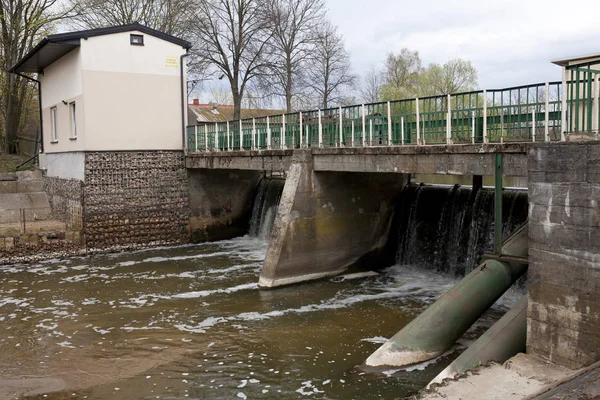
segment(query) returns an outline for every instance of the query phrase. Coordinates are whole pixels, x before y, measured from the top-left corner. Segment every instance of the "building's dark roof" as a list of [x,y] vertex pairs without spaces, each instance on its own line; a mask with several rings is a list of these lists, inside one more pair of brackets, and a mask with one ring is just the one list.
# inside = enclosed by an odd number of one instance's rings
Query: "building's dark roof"
[[566,58],[551,61],[553,62],[551,63],[561,66],[568,66],[572,63],[576,64],[581,61],[582,62],[591,59],[595,59],[599,57],[600,57],[600,53],[592,53],[588,54],[577,56]]
[[[188,104],[188,125],[199,125],[211,123],[225,122],[234,120],[234,106],[230,105],[220,105],[214,106],[211,104]],[[252,118],[257,118],[269,116],[285,114],[285,110],[261,109],[244,109],[240,109],[241,119]]]
[[191,44],[187,41],[144,26],[138,23],[133,24],[109,27],[50,35],[45,38],[11,68],[8,72],[21,72],[40,73],[45,68],[65,55],[74,49],[80,46],[80,40],[91,37],[124,32],[137,31],[150,35],[181,46],[186,49],[190,48]]

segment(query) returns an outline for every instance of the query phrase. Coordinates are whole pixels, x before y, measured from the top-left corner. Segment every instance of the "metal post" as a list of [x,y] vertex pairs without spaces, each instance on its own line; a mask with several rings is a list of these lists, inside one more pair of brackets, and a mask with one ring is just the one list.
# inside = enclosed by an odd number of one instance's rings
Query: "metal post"
[[226,126],[227,144],[227,149],[228,151],[231,150],[230,141],[230,126],[229,121],[226,122]]
[[563,67],[562,82],[562,88],[561,95],[562,93],[561,112],[561,141],[566,141],[567,119],[567,95],[568,91],[567,84],[567,71],[566,67]]
[[267,128],[266,126],[267,132],[267,149],[271,150],[271,134],[270,123],[270,119],[268,115],[266,118],[267,124]]
[[206,123],[204,126],[204,133],[205,147],[205,151],[208,152],[208,127]]
[[362,104],[362,146],[365,147],[366,131],[366,123],[365,106],[366,105]]
[[487,90],[484,90],[483,93],[483,142],[488,144],[489,140],[487,132]]
[[546,143],[550,141],[549,132],[549,99],[550,95],[549,90],[549,83],[545,83],[545,92],[546,96],[545,101],[545,129],[544,133],[545,137],[544,139]]
[[417,141],[417,145],[419,145],[421,144],[420,133],[420,119],[419,104],[419,100],[420,99],[416,98],[416,123]]
[[404,117],[401,117],[401,145],[404,145],[405,143],[405,132],[404,121]]
[[388,131],[388,146],[390,146],[393,144],[392,141],[392,131],[391,112],[391,105],[389,100],[387,103],[387,111]]
[[536,121],[535,108],[532,112],[532,142],[535,142],[536,140]]
[[503,191],[503,153],[496,153],[495,162],[495,209],[494,232],[494,254],[501,254],[502,242],[503,220],[502,222],[503,208],[503,201],[502,197]]
[[475,116],[476,114],[474,110],[472,113],[472,119],[471,128],[472,132],[471,134],[472,140],[472,144],[476,143],[475,142]]
[[592,130],[597,134],[600,129],[600,74],[596,74],[596,78],[594,78],[594,99],[593,114],[594,112]]
[[299,112],[299,120],[300,140],[299,147],[302,148],[303,128],[303,117],[302,112]]
[[285,140],[286,122],[286,118],[285,114],[282,114],[282,131],[280,137],[281,135],[281,142],[280,147],[281,149],[285,149],[286,148],[285,144]]
[[355,129],[355,123],[353,120],[351,123],[351,146],[354,147],[354,143]]
[[219,136],[218,127],[218,123],[215,123],[215,141],[216,151],[219,151]]
[[447,113],[446,134],[446,139],[447,145],[448,145],[452,144],[451,133],[451,96],[447,94]]
[[240,145],[240,150],[243,150],[243,132],[242,121],[240,118],[239,123],[239,127]]
[[256,121],[254,117],[252,120],[252,149],[255,150],[256,148]]
[[323,147],[322,136],[323,131],[322,122],[321,111],[319,108],[318,113],[318,136],[319,147]]
[[369,141],[368,145],[370,148],[373,144],[373,121],[371,118],[369,121]]
[[198,138],[199,140],[198,133],[198,125],[196,125],[194,126],[195,134],[195,151],[198,151]]
[[340,105],[339,110],[339,146],[342,147],[343,147],[343,121],[342,108]]

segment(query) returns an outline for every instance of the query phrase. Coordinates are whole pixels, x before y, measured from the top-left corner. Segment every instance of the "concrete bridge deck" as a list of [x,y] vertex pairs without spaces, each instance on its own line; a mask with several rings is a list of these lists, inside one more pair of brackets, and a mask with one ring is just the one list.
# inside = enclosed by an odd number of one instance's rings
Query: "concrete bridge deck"
[[[309,148],[313,158],[315,172],[401,173],[410,174],[479,175],[494,176],[494,155],[501,152],[504,156],[504,176],[527,177],[527,143],[508,143],[501,144],[428,145],[424,146],[369,147]],[[200,152],[188,153],[185,166],[190,169],[214,169],[268,171],[288,171],[294,150],[290,149],[278,150],[242,150],[222,152]]]

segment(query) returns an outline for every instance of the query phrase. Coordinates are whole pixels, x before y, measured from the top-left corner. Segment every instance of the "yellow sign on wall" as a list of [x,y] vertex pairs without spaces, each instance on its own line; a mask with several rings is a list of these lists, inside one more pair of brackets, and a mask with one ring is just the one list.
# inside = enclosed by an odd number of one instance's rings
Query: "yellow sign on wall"
[[178,61],[176,57],[166,57],[166,66],[169,67],[178,67]]

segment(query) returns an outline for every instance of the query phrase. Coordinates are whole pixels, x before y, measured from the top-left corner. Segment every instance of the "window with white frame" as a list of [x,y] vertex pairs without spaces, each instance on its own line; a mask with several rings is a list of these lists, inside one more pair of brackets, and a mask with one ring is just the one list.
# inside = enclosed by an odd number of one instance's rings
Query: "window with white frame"
[[71,102],[70,104],[69,102],[70,121],[71,127],[71,138],[73,139],[77,138],[77,131],[76,110],[76,104],[75,102]]
[[58,140],[58,124],[57,111],[57,107],[53,107],[50,109],[51,117],[51,134],[52,142],[57,142]]

